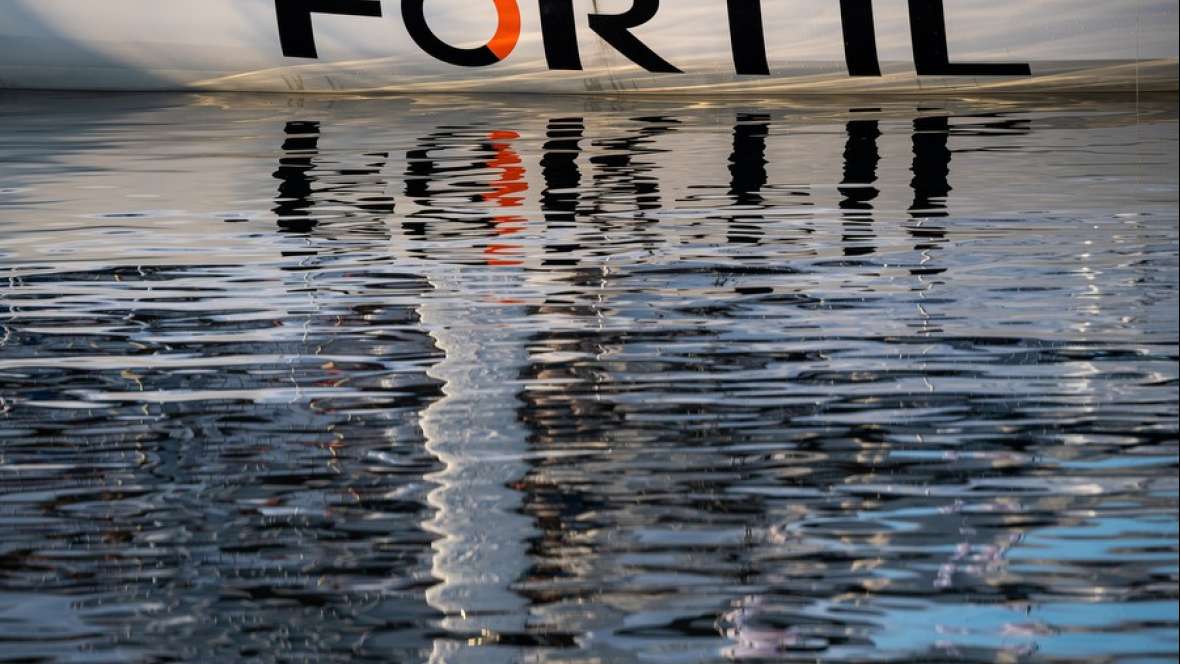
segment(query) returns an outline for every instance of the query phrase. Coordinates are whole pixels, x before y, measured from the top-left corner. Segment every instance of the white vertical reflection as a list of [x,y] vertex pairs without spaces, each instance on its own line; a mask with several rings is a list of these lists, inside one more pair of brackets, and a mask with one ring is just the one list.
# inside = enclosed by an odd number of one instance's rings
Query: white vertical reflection
[[[440,266],[430,277],[435,292],[419,307],[421,322],[446,357],[427,373],[444,382],[444,397],[425,410],[421,423],[428,449],[446,468],[428,478],[438,486],[427,497],[436,514],[424,526],[441,537],[434,544],[432,572],[439,582],[427,591],[427,602],[445,615],[442,627],[457,638],[436,640],[430,661],[448,663],[478,661],[484,664],[512,660],[515,656],[509,648],[479,647],[481,643],[495,642],[497,633],[520,633],[525,629],[527,602],[510,587],[528,569],[527,540],[533,532],[530,520],[519,512],[522,496],[509,485],[525,476],[527,465],[522,459],[527,444],[525,428],[517,420],[517,380],[528,359],[524,330],[512,327],[511,320],[521,320],[519,306],[500,302],[503,293],[518,290],[518,271]],[[465,643],[458,639],[462,634],[473,637]]]

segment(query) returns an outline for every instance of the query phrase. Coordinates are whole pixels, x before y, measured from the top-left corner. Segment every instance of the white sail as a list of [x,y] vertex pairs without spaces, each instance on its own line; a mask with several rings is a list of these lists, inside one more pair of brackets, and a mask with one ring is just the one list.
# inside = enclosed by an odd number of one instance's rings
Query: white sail
[[0,0],[0,88],[350,92],[473,91],[575,93],[632,91],[687,94],[888,93],[987,91],[1175,91],[1177,87],[1177,4],[1170,0],[745,0],[409,0],[103,0]]

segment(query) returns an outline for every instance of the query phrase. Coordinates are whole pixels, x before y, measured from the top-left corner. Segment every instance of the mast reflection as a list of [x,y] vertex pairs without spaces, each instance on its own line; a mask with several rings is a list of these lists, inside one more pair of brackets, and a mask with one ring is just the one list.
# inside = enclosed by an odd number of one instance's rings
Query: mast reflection
[[419,307],[420,322],[446,357],[426,372],[443,383],[443,397],[423,410],[420,422],[428,450],[445,468],[426,478],[437,485],[427,496],[435,515],[423,525],[437,535],[431,569],[437,582],[426,591],[427,602],[445,616],[441,626],[451,635],[469,635],[466,640],[452,636],[434,640],[431,662],[514,662],[517,656],[508,648],[479,648],[509,642],[527,631],[528,601],[512,589],[529,565],[526,543],[532,532],[531,518],[520,514],[521,495],[511,488],[526,472],[527,431],[517,418],[519,372],[527,362],[526,335],[516,329],[524,311],[511,298],[528,286],[520,269],[520,246],[504,240],[519,233],[528,219],[517,213],[528,190],[525,167],[512,144],[520,135],[510,130],[488,130],[475,126],[441,130],[425,138],[408,155],[406,194],[418,208],[401,225],[410,237],[461,238],[465,235],[445,227],[457,223],[466,228],[468,240],[482,244],[483,263],[433,261],[424,251],[399,249],[413,263],[432,260],[424,269],[433,289]]

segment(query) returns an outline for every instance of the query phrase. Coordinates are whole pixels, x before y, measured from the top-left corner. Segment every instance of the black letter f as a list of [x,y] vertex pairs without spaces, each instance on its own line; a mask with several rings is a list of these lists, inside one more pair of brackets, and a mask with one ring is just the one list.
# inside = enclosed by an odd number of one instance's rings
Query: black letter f
[[316,13],[377,17],[383,16],[379,0],[275,0],[280,42],[285,57],[318,58],[312,25],[311,14]]

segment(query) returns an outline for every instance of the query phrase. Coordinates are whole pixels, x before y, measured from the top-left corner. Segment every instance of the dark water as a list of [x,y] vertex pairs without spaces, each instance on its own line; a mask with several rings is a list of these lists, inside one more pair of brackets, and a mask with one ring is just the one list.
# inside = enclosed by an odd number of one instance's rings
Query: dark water
[[808,102],[498,98],[353,99],[210,96],[23,95],[0,96],[0,661],[690,662],[771,659],[810,661],[1174,661],[1177,656],[1177,300],[1177,104],[1175,99],[816,100]]

